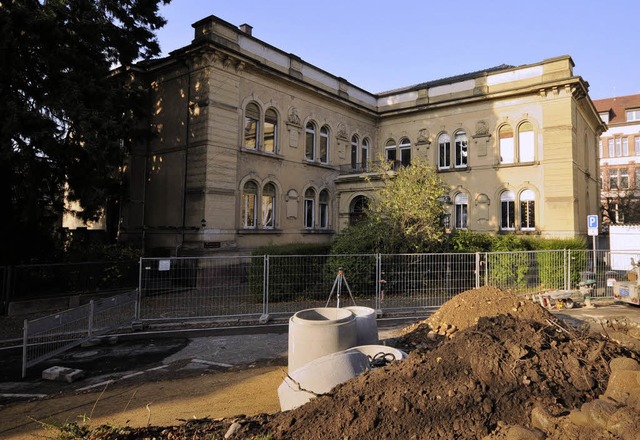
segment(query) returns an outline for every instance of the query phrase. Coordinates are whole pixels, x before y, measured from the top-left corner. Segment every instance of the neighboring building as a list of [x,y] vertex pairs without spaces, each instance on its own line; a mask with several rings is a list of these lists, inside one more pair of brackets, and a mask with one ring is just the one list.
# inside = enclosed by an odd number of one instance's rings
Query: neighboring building
[[175,51],[166,58],[138,65],[132,73],[149,88],[151,97],[150,123],[154,136],[147,145],[137,146],[128,163],[130,199],[122,209],[120,238],[142,241],[146,249],[172,254],[243,253],[268,243],[325,242],[360,216],[373,189],[363,176],[371,170],[372,162],[383,159],[404,167],[417,158],[431,162],[438,170],[449,188],[451,227],[476,231],[526,233],[557,237],[583,236],[587,234],[586,215],[599,212],[597,140],[604,127],[588,95],[588,84],[573,73],[573,62],[568,55],[524,66],[503,66],[377,94],[371,93],[252,36],[250,25],[236,27],[212,15],[194,24],[195,37],[190,45]]
[[594,100],[594,104],[603,121],[608,125],[608,130],[601,135],[599,143],[599,151],[601,174],[601,200],[604,225],[619,224],[640,223],[640,94],[598,100]]

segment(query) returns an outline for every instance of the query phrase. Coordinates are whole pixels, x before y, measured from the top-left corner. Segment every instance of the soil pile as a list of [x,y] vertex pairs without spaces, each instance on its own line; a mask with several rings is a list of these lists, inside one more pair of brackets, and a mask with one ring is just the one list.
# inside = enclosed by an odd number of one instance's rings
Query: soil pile
[[228,436],[232,438],[250,438],[267,433],[277,439],[361,439],[365,438],[476,439],[506,431],[508,426],[533,436],[516,438],[545,438],[541,430],[535,431],[531,421],[532,409],[555,420],[604,394],[609,380],[611,359],[622,357],[638,359],[638,355],[604,338],[567,327],[538,305],[495,289],[483,288],[459,294],[427,320],[411,327],[399,341],[401,346],[416,346],[407,359],[365,373],[294,410],[276,414],[230,420],[210,420],[192,421],[178,427],[119,430],[119,438],[157,437],[162,438]]

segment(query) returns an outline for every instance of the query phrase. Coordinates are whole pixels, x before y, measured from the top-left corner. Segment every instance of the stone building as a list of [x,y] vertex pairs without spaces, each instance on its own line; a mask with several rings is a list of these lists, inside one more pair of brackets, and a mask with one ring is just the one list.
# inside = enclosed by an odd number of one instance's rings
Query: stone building
[[604,224],[640,224],[640,94],[594,100],[594,104],[602,119],[609,127],[601,136],[599,142],[599,152],[601,172],[601,200]]
[[392,160],[395,166],[407,166],[418,157],[434,165],[449,188],[450,227],[495,233],[508,232],[563,237],[587,235],[586,216],[599,212],[597,139],[604,127],[588,94],[588,83],[573,74],[573,60],[567,55],[519,67],[506,65],[381,93],[372,93],[252,36],[250,25],[236,27],[212,15],[194,24],[195,36],[191,44],[173,52],[166,58],[138,65],[133,74],[149,88],[151,138],[146,145],[137,145],[128,163],[130,198],[123,208],[120,236],[123,240],[142,241],[146,249],[172,255],[230,253],[244,254],[261,244],[299,242],[326,242],[360,215],[373,189],[362,176],[370,171],[373,161]]

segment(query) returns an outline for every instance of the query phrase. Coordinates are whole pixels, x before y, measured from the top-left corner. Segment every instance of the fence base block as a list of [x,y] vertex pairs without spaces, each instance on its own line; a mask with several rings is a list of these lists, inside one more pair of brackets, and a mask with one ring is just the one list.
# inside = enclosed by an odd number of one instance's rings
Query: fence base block
[[262,314],[259,319],[259,323],[261,324],[265,324],[269,322],[271,320],[271,316],[268,314]]
[[54,366],[47,369],[42,372],[42,378],[46,380],[57,381],[71,383],[84,377],[85,373],[83,370],[78,369],[74,369],[66,367]]

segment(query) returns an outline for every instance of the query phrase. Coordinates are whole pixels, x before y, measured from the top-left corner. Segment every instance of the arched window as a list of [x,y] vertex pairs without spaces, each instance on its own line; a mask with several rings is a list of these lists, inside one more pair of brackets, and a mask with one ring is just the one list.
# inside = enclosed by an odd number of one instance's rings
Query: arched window
[[249,181],[244,184],[242,195],[242,204],[241,209],[242,227],[250,229],[256,228],[256,215],[258,186],[254,181]]
[[442,133],[438,138],[438,169],[446,169],[450,168],[451,164],[450,159],[451,152],[450,141],[450,136],[446,133]]
[[520,195],[520,226],[522,230],[535,230],[535,193],[531,190],[528,189],[523,191]]
[[519,126],[518,135],[518,162],[533,162],[535,159],[534,136],[533,125],[529,122],[525,122]]
[[351,139],[351,166],[353,170],[354,170],[358,168],[358,160],[359,140],[358,138],[355,134]]
[[404,167],[410,166],[411,162],[411,144],[408,138],[403,138],[400,142],[399,148],[400,156],[400,161]]
[[262,196],[261,212],[262,218],[262,227],[266,229],[273,229],[275,226],[275,217],[276,195],[276,189],[274,184],[268,183],[263,187]]
[[454,221],[454,225],[456,229],[467,229],[468,225],[467,223],[468,215],[468,197],[465,193],[460,193],[455,196],[454,201],[455,217]]
[[307,229],[313,229],[315,225],[315,192],[313,188],[309,188],[305,191],[304,200],[304,227]]
[[499,144],[500,164],[509,164],[514,163],[515,158],[514,145],[514,135],[512,127],[509,125],[502,125],[499,130]]
[[278,138],[277,133],[278,123],[278,119],[276,111],[270,107],[265,113],[264,130],[264,151],[271,153],[277,153],[278,149]]
[[364,196],[360,195],[355,197],[352,201],[350,205],[349,214],[349,221],[350,225],[354,225],[366,217],[366,209],[368,206],[368,199]]
[[256,103],[251,102],[245,107],[244,128],[244,148],[257,149],[259,144],[259,132],[260,114],[260,110]]
[[396,140],[391,139],[386,142],[385,148],[386,160],[391,162],[395,162],[397,159],[397,147],[395,141]]
[[361,156],[361,166],[363,171],[367,171],[368,170],[369,150],[369,140],[365,138],[362,143]]
[[320,219],[319,217],[320,224],[320,228],[327,229],[329,225],[329,194],[327,190],[322,190],[319,195],[319,209]]
[[324,164],[328,163],[329,151],[329,130],[327,126],[323,126],[320,130],[320,136],[319,143],[320,141],[319,150],[319,161]]
[[308,122],[306,126],[305,155],[306,159],[310,161],[314,161],[316,153],[316,127],[312,122]]
[[459,131],[455,133],[454,141],[455,143],[455,168],[466,168],[468,164],[468,142],[466,133],[463,131]]
[[500,207],[501,211],[500,228],[503,230],[511,230],[515,229],[515,194],[511,191],[503,191],[500,196]]

